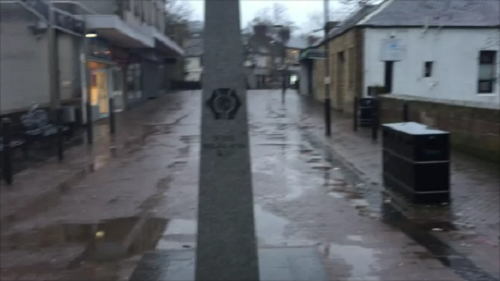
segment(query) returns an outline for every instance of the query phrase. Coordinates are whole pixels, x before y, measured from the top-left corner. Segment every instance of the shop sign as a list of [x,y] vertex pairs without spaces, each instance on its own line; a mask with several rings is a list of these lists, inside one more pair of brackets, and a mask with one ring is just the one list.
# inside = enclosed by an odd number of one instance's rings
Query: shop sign
[[111,50],[109,45],[108,43],[99,38],[91,38],[91,40],[89,40],[89,55],[92,57],[111,61],[112,59]]
[[303,51],[302,51],[300,55],[300,59],[325,59],[326,57],[326,53],[324,50],[314,49],[307,49]]
[[111,59],[121,65],[125,65],[129,63],[130,58],[129,54],[126,50],[119,48],[115,47],[111,47]]
[[401,61],[404,53],[405,52],[405,48],[402,43],[401,39],[394,38],[391,38],[387,39],[383,39],[382,42],[381,50],[380,55],[380,60],[383,61]]

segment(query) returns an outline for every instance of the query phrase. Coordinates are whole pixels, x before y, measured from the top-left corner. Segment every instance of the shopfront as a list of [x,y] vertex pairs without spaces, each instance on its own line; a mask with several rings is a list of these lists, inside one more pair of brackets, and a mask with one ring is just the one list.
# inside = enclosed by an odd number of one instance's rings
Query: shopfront
[[123,96],[124,88],[122,67],[112,59],[111,46],[104,39],[98,38],[92,38],[89,43],[89,57],[87,65],[90,75],[90,100],[92,107],[92,115],[94,120],[98,120],[109,116],[109,101],[112,97],[115,102],[115,111],[121,111],[124,107]]

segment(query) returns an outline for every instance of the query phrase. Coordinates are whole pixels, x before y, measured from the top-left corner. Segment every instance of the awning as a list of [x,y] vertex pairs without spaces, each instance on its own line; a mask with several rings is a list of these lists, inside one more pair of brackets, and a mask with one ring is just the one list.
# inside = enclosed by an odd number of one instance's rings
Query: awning
[[114,45],[125,48],[153,48],[155,45],[155,41],[153,37],[138,30],[137,30],[126,23],[117,15],[80,15],[79,17],[85,20],[88,31],[96,32],[98,36],[105,38]]
[[313,59],[324,59],[326,58],[326,54],[324,50],[307,48],[309,49],[304,49],[300,51],[299,60]]
[[153,34],[155,39],[155,43],[156,47],[164,51],[171,56],[183,56],[184,54],[184,50],[175,42],[165,35],[159,32],[158,30],[154,29],[154,33]]
[[145,33],[154,38],[155,48],[164,54],[169,57],[176,57],[184,55],[184,50],[180,47],[172,40],[167,36],[158,31],[155,27],[151,26],[143,26],[142,29]]

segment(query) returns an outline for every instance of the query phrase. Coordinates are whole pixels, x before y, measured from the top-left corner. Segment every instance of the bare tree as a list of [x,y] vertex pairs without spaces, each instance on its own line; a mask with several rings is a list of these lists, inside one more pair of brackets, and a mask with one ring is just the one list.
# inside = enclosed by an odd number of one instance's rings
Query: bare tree
[[193,8],[189,4],[189,2],[176,0],[165,0],[165,12],[166,20],[165,24],[167,29],[179,24],[185,23],[192,18],[194,12]]

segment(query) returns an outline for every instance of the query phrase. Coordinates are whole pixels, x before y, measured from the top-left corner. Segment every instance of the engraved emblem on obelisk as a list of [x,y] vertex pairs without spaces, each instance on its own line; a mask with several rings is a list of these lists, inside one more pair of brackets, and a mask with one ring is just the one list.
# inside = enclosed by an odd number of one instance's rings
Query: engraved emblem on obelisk
[[220,88],[213,91],[211,96],[207,101],[207,105],[211,110],[216,120],[230,120],[234,119],[241,105],[241,103],[236,93],[233,89],[225,88]]

